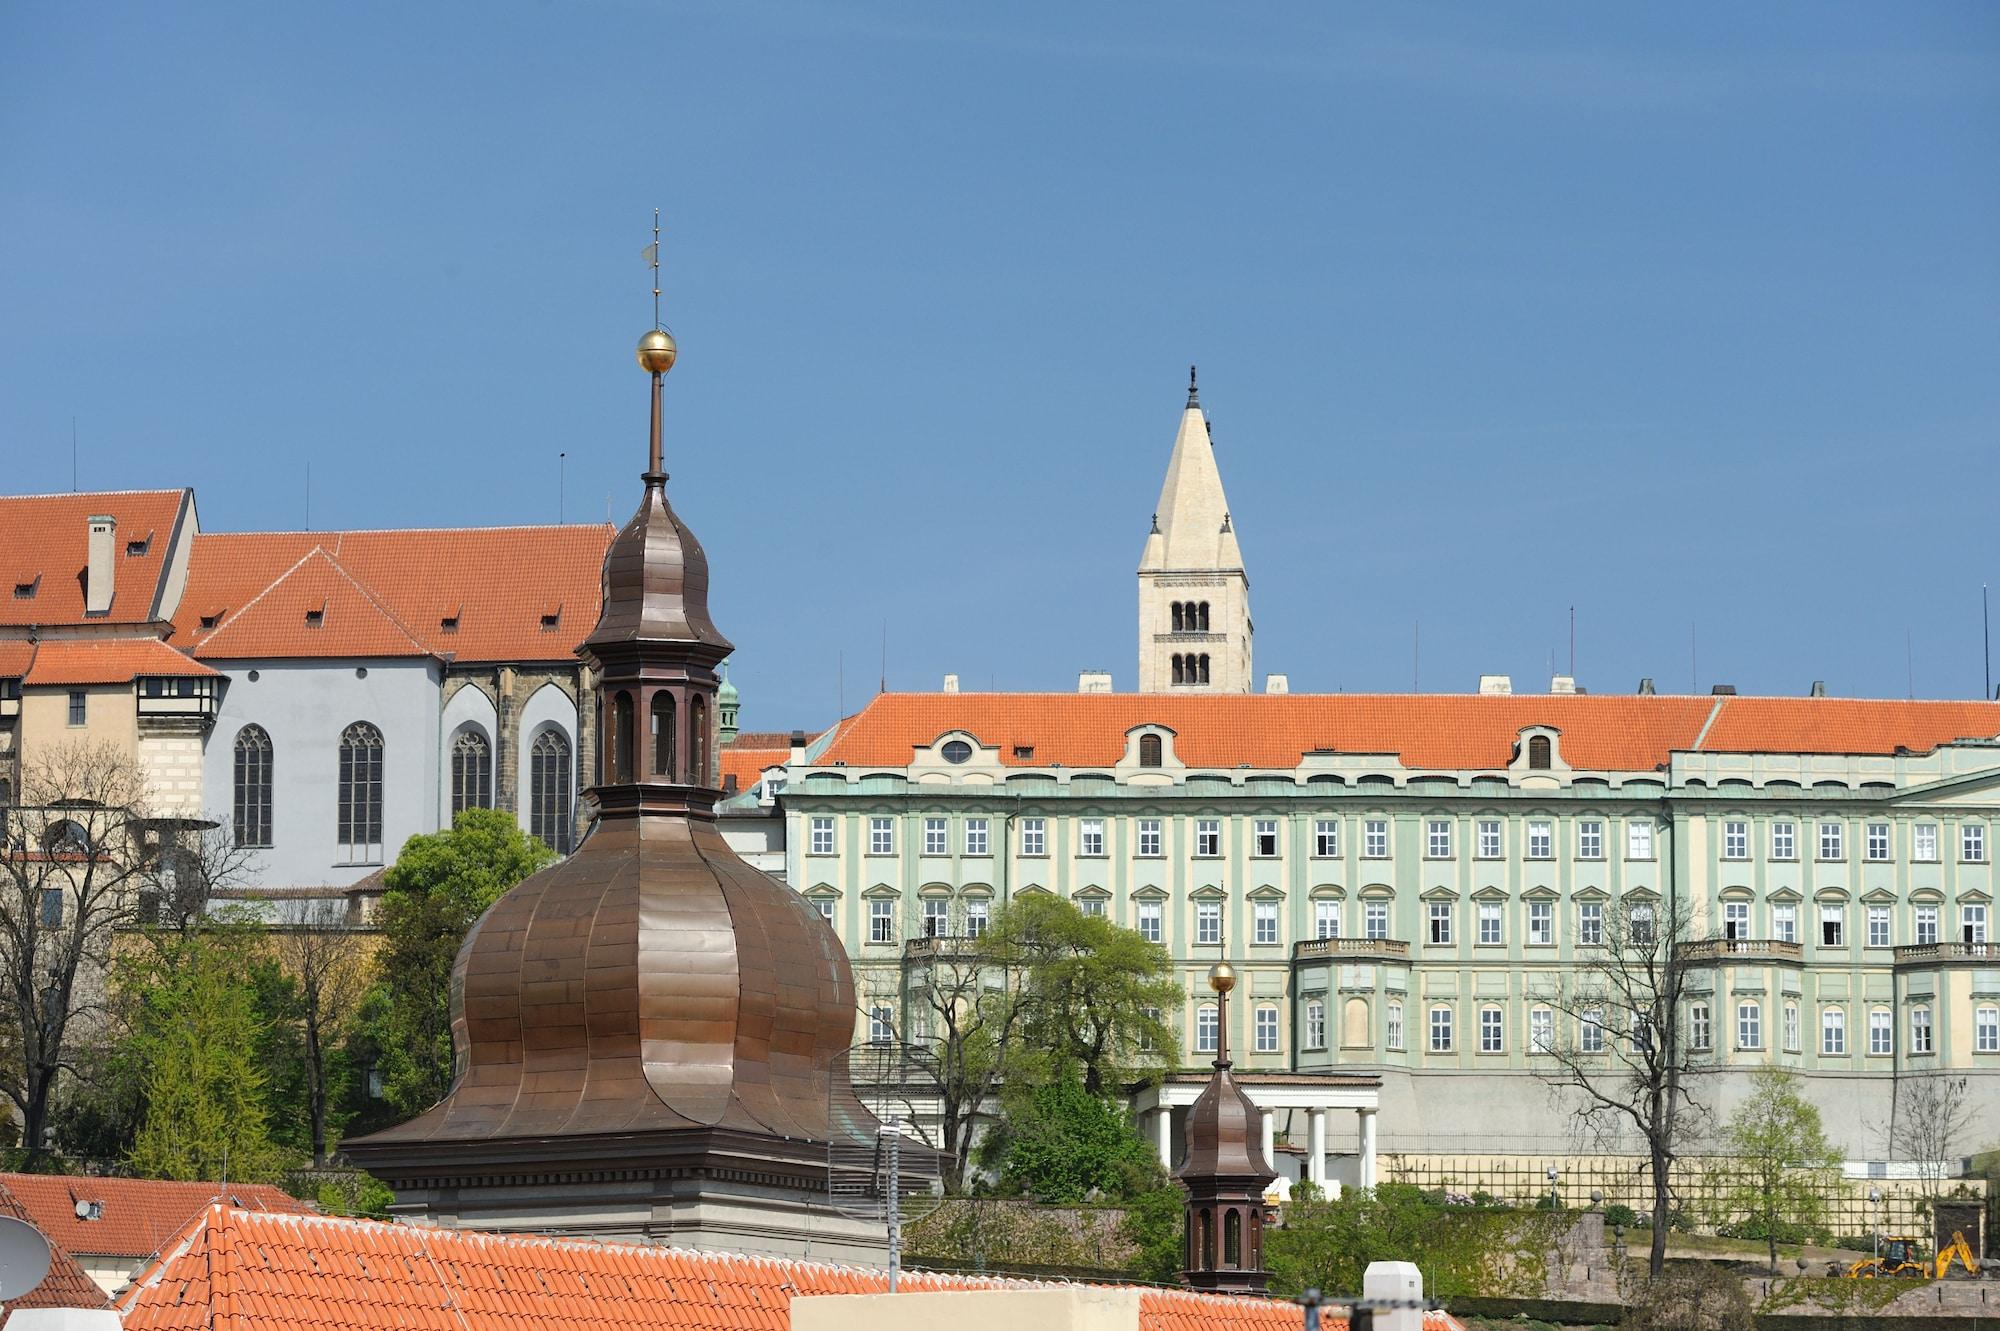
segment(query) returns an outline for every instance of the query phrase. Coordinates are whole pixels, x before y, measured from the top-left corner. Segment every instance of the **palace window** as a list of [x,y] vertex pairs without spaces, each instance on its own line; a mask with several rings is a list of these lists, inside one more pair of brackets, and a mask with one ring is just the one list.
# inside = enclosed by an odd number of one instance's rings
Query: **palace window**
[[1911,1054],[1916,1055],[1927,1055],[1934,1052],[1932,1013],[1928,1006],[1919,1006],[1911,1010]]
[[1217,1052],[1219,1025],[1217,1007],[1212,1004],[1203,1004],[1196,1009],[1196,1035],[1195,1046],[1196,1052],[1209,1053]]
[[381,859],[383,804],[383,739],[380,731],[368,722],[356,722],[345,728],[341,737],[338,759],[336,841],[347,862],[376,863]]
[[1987,940],[1987,908],[1984,904],[1968,903],[1961,906],[1961,924],[1962,942],[1969,944],[1984,944]]
[[1214,857],[1220,855],[1220,820],[1202,819],[1196,821],[1195,842],[1195,855],[1202,857]]
[[1553,1012],[1546,1008],[1534,1008],[1529,1013],[1530,1023],[1529,1027],[1530,1047],[1531,1052],[1542,1053],[1552,1052],[1554,1047],[1553,1022]]
[[870,1010],[870,1043],[877,1045],[888,1045],[894,1043],[895,1035],[894,1008],[888,1004],[874,1004]]
[[1137,917],[1138,933],[1148,942],[1157,944],[1162,941],[1163,923],[1163,912],[1161,903],[1157,901],[1144,901],[1137,904]]
[[1144,734],[1139,739],[1139,765],[1143,767],[1156,768],[1163,765],[1163,746],[1161,737],[1156,734]]
[[545,729],[537,735],[530,749],[530,787],[529,820],[531,833],[559,853],[568,853],[572,845],[573,810],[571,746],[567,738],[560,730]]
[[1628,915],[1629,941],[1634,947],[1651,947],[1654,942],[1654,910],[1650,905],[1640,904],[1632,907]]
[[1601,946],[1603,941],[1603,903],[1587,902],[1579,905],[1578,924],[1578,943],[1583,946]]
[[1828,1008],[1822,1014],[1822,1055],[1840,1056],[1846,1054],[1845,1023],[1845,1010],[1838,1008]]
[[1453,1046],[1453,1010],[1448,1006],[1441,1005],[1432,1007],[1429,1015],[1430,1051],[1435,1052],[1450,1052]]
[[[927,856],[943,856],[948,854],[948,830],[946,818],[938,817],[925,817],[922,824],[923,854]],[[1102,834],[1102,822],[1097,824],[1100,843]]]
[[1046,855],[1046,820],[1040,817],[1022,818],[1020,825],[1020,836],[1021,844],[1020,853],[1024,856],[1038,857]]
[[1403,1004],[1398,1000],[1390,1000],[1385,1006],[1385,1035],[1387,1047],[1392,1050],[1401,1051],[1404,1047],[1404,1015]]
[[1450,859],[1452,855],[1452,823],[1446,820],[1430,820],[1427,826],[1427,857],[1433,859]]
[[949,900],[944,898],[925,898],[921,904],[921,918],[924,938],[938,938],[946,936],[949,931]]
[[1984,1004],[1975,1010],[1974,1049],[1976,1053],[2000,1053],[2000,1007]]
[[1784,1009],[1784,1047],[1787,1052],[1799,1053],[1801,1046],[1801,1018],[1799,1006],[1795,1003],[1787,1003]]
[[1481,902],[1478,906],[1478,942],[1482,945],[1495,945],[1503,942],[1503,924],[1502,905],[1498,902]]
[[1378,901],[1371,901],[1364,904],[1364,937],[1371,940],[1386,939],[1389,935],[1389,903]]
[[1933,824],[1918,824],[1913,829],[1913,844],[1912,859],[1921,862],[1935,862],[1939,859],[1938,842],[1938,827]]
[[1747,901],[1732,901],[1723,903],[1724,938],[1730,940],[1746,939],[1749,935],[1749,917],[1750,907]]
[[1253,822],[1253,854],[1259,857],[1275,857],[1278,853],[1278,825],[1276,820],[1258,819]]
[[869,824],[869,854],[874,855],[889,855],[894,853],[894,823],[892,817],[870,817]]
[[1503,853],[1503,842],[1502,823],[1498,820],[1482,820],[1477,823],[1477,858],[1490,860],[1502,858]]
[[1094,918],[1105,918],[1107,911],[1107,901],[1101,897],[1087,897],[1082,899],[1077,903],[1082,914],[1087,917]]
[[87,725],[87,692],[83,690],[71,690],[68,694],[68,725],[73,728]]
[[1983,824],[1968,823],[1961,825],[1961,860],[1977,863],[1986,861],[1986,830]]
[[1772,823],[1770,827],[1771,858],[1775,860],[1796,860],[1796,825],[1788,821],[1778,821]]
[[1318,819],[1315,824],[1315,856],[1322,858],[1333,858],[1339,856],[1339,825],[1336,819]]
[[1581,1052],[1588,1054],[1603,1053],[1605,1046],[1605,1037],[1602,1011],[1596,1009],[1587,1009],[1580,1015],[1579,1036],[1579,1047]]
[[1893,1015],[1888,1009],[1873,1009],[1869,1015],[1869,1054],[1874,1055],[1890,1055],[1893,1051]]
[[1375,859],[1387,858],[1389,853],[1388,825],[1385,819],[1371,819],[1364,822],[1364,858]]
[[273,779],[273,753],[269,734],[257,725],[246,725],[238,733],[233,748],[233,832],[235,845],[242,847],[268,847],[272,845]]
[[1552,824],[1546,821],[1530,821],[1527,825],[1527,858],[1534,860],[1545,860],[1553,858],[1553,843]]
[[1325,1003],[1319,999],[1309,999],[1305,1005],[1305,1030],[1304,1043],[1306,1048],[1316,1050],[1325,1048]]
[[451,755],[451,811],[453,818],[470,808],[488,808],[492,806],[491,765],[491,747],[484,733],[468,725],[459,731],[453,741]]
[[1839,861],[1844,859],[1844,825],[1836,822],[1821,822],[1818,828],[1818,858],[1822,861]]
[[1079,854],[1088,857],[1102,857],[1105,853],[1105,822],[1101,819],[1084,819],[1080,821],[1079,836]]
[[1727,860],[1746,860],[1748,856],[1748,823],[1743,821],[1729,821],[1724,823],[1723,836],[1723,858]]
[[809,819],[809,833],[808,852],[813,855],[823,856],[835,854],[835,842],[834,819],[829,816],[814,816]]
[[964,854],[970,857],[983,857],[989,855],[989,822],[984,816],[965,819],[964,828]]
[[1742,1001],[1737,1006],[1737,1047],[1742,1050],[1753,1051],[1762,1049],[1761,1019],[1762,1015],[1761,1004],[1755,1001]]
[[1708,1003],[1695,1003],[1690,1006],[1690,1048],[1698,1050],[1706,1050],[1711,1046],[1712,1038],[1710,1009]]
[[1157,858],[1163,855],[1163,838],[1162,819],[1140,819],[1138,823],[1138,855],[1145,858]]
[[1341,914],[1339,901],[1322,899],[1314,902],[1315,938],[1320,939],[1339,938]]
[[1529,945],[1544,946],[1553,944],[1553,925],[1554,903],[1547,901],[1533,901],[1528,904],[1528,940]]
[[966,937],[973,939],[983,938],[987,933],[990,921],[990,908],[987,900],[975,898],[965,903]]
[[1828,947],[1840,947],[1845,945],[1844,928],[1845,913],[1844,906],[1837,904],[1823,904],[1820,908],[1821,930],[1821,945]]
[[1917,905],[1914,910],[1915,942],[1919,945],[1930,945],[1939,942],[1939,908],[1934,905]]
[[1886,823],[1870,823],[1866,825],[1865,842],[1865,855],[1867,860],[1873,862],[1881,862],[1889,860],[1891,856],[1891,842],[1890,825]]
[[1891,928],[1890,909],[1886,906],[1870,905],[1867,909],[1866,921],[1867,933],[1867,946],[1874,948],[1886,948],[1891,946]]
[[1429,903],[1428,911],[1428,942],[1433,945],[1449,945],[1452,941],[1452,903],[1440,901]]
[[1654,854],[1653,846],[1654,828],[1653,823],[1633,821],[1626,824],[1628,842],[1627,859],[1639,861],[1652,859]]
[[1279,908],[1276,902],[1260,901],[1253,904],[1253,942],[1257,944],[1275,944],[1279,942]]
[[830,896],[820,896],[812,899],[812,903],[822,919],[832,924],[834,920],[836,904],[836,899]]
[[1772,909],[1773,936],[1777,941],[1793,943],[1798,942],[1798,927],[1797,906],[1790,904],[1776,904]]
[[1256,1010],[1254,1031],[1256,1051],[1262,1053],[1276,1053],[1279,1047],[1279,1011],[1275,1005],[1259,1005]]
[[1600,860],[1604,858],[1604,843],[1603,822],[1595,820],[1585,820],[1577,823],[1577,853],[1580,860]]
[[1536,735],[1529,738],[1529,760],[1528,765],[1531,770],[1547,770],[1551,768],[1551,743],[1548,736]]
[[874,944],[891,944],[895,943],[894,914],[895,902],[891,899],[880,898],[869,901],[869,918],[870,924],[869,943]]
[[1498,1006],[1486,1006],[1480,1010],[1480,1049],[1482,1053],[1492,1054],[1504,1051],[1504,1014]]
[[1203,902],[1196,905],[1196,944],[1201,945],[1219,945],[1222,940],[1222,915],[1220,902]]

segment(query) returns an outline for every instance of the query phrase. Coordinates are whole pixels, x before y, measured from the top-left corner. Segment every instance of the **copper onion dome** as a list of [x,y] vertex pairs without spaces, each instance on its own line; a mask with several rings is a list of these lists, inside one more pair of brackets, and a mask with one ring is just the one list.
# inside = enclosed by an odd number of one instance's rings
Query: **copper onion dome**
[[787,1169],[803,1180],[817,1157],[797,1144],[872,1133],[876,1124],[845,1087],[845,1059],[857,1012],[850,964],[835,934],[806,900],[734,854],[715,827],[716,667],[732,646],[708,618],[708,565],[700,544],[668,504],[661,461],[660,392],[671,351],[641,343],[641,363],[653,376],[653,431],[641,505],[607,551],[601,619],[579,652],[597,671],[598,780],[586,793],[599,817],[572,856],[513,887],[478,920],[456,960],[451,1017],[458,1076],[444,1101],[411,1122],[346,1144],[358,1164],[399,1178],[429,1181],[502,1162],[511,1170],[549,1171],[616,1156],[621,1168],[701,1153],[704,1169]]

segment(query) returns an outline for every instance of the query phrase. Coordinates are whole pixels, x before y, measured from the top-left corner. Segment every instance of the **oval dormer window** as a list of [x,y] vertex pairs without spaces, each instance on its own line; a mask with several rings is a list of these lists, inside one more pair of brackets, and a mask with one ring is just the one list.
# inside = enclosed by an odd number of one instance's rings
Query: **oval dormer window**
[[941,749],[941,754],[945,761],[952,764],[962,764],[968,761],[972,755],[972,746],[963,740],[952,740],[944,744]]

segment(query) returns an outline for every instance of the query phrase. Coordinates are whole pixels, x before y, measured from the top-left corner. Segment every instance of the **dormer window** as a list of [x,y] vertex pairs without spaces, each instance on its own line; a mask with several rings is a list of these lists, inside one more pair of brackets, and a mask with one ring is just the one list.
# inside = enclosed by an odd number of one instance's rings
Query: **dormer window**
[[956,739],[947,742],[940,748],[940,754],[944,761],[951,764],[962,764],[968,762],[973,753],[972,746],[965,741]]
[[1012,750],[1015,760],[1031,760],[1034,755],[1034,747],[1030,745],[1015,745]]
[[212,630],[219,626],[224,612],[218,611],[201,615],[199,621],[201,630]]
[[143,557],[149,553],[152,536],[150,532],[145,538],[127,541],[126,552],[128,557]]
[[460,622],[459,613],[455,613],[440,618],[439,627],[441,632],[449,634],[458,633]]
[[1140,737],[1139,742],[1138,762],[1141,767],[1157,768],[1163,765],[1163,746],[1161,737],[1156,734],[1145,734]]
[[543,630],[553,630],[559,626],[561,612],[559,608],[543,613],[540,618],[540,625]]
[[40,578],[38,574],[34,579],[16,583],[12,592],[16,599],[31,599],[37,594]]
[[1550,737],[1543,735],[1530,736],[1528,743],[1528,767],[1532,770],[1549,770],[1552,765],[1552,749]]
[[315,629],[323,627],[325,611],[323,607],[310,609],[305,612],[305,623],[308,628]]

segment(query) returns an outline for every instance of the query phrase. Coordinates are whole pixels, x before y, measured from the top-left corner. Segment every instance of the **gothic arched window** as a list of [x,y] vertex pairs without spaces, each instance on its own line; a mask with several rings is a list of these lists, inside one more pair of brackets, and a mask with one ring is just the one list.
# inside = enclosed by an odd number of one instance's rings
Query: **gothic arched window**
[[467,725],[454,738],[451,755],[451,811],[453,818],[468,808],[487,808],[492,806],[491,761],[491,747],[483,731]]
[[[573,812],[571,747],[565,735],[557,729],[545,729],[535,737],[530,749],[529,833],[560,853],[567,853],[571,847]],[[629,697],[620,694],[629,713]]]
[[1154,734],[1147,734],[1140,737],[1139,746],[1139,764],[1144,767],[1158,767],[1162,765],[1163,757],[1161,736]]
[[1548,736],[1536,735],[1529,738],[1528,767],[1533,770],[1546,770],[1551,768],[1551,742]]
[[676,740],[676,702],[672,694],[662,690],[653,696],[650,709],[652,748],[652,776],[668,782],[676,780],[677,765],[675,760]]
[[272,845],[272,746],[268,733],[254,723],[239,730],[233,746],[233,843],[239,847],[268,847]]
[[368,722],[355,722],[342,732],[339,753],[337,797],[337,843],[349,862],[366,863],[378,862],[381,856],[383,811],[383,738],[380,730]]

